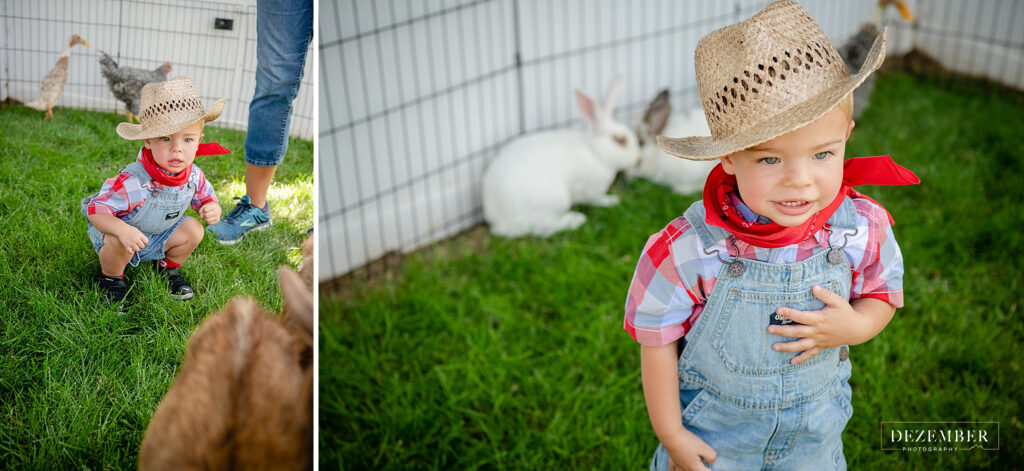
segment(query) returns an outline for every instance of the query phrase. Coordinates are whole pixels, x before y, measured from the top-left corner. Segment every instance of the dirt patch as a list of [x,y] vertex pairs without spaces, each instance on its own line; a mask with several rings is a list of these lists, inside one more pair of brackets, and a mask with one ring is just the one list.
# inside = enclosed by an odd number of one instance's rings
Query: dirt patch
[[947,72],[940,62],[929,55],[915,48],[905,54],[890,56],[885,59],[883,67],[890,69],[902,70],[908,72],[917,74],[926,73],[930,74]]
[[372,288],[384,284],[401,283],[405,261],[414,255],[428,264],[434,259],[455,257],[466,254],[487,252],[491,235],[486,225],[481,224],[449,238],[407,253],[391,252],[345,275],[319,283],[320,295],[326,297],[346,297],[351,295],[358,289]]

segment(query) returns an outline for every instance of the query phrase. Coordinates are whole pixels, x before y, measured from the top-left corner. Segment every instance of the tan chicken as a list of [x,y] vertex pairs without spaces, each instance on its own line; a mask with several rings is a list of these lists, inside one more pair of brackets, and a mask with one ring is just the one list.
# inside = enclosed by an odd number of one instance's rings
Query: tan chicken
[[63,51],[53,68],[44,76],[38,98],[25,105],[37,110],[47,112],[43,120],[49,120],[53,117],[52,107],[60,97],[67,81],[68,73],[69,60],[72,48],[76,45],[81,44],[87,47],[92,47],[89,43],[76,34],[72,34],[68,44]]

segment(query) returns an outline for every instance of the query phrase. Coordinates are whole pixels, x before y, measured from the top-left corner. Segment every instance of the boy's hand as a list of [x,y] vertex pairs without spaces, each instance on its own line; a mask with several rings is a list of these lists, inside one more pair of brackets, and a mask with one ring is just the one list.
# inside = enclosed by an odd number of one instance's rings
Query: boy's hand
[[121,228],[115,236],[119,242],[123,245],[125,249],[132,253],[135,253],[143,249],[148,243],[148,238],[139,230],[133,226],[124,223],[124,227]]
[[217,202],[208,202],[199,208],[197,214],[209,224],[211,225],[216,223],[220,220],[220,216],[222,212],[221,208]]
[[674,439],[662,442],[670,456],[668,467],[669,471],[711,470],[704,463],[713,464],[717,456],[717,452],[699,437],[690,431],[683,429],[682,433],[677,435]]
[[823,287],[816,285],[812,289],[812,293],[827,305],[823,309],[816,311],[801,311],[785,307],[777,309],[777,313],[803,325],[793,325],[785,326],[773,325],[768,327],[768,333],[789,337],[800,337],[796,341],[774,343],[773,349],[777,351],[796,352],[803,352],[791,360],[791,364],[795,365],[807,360],[827,348],[853,343],[852,333],[862,330],[858,323],[862,321],[862,317],[845,298]]

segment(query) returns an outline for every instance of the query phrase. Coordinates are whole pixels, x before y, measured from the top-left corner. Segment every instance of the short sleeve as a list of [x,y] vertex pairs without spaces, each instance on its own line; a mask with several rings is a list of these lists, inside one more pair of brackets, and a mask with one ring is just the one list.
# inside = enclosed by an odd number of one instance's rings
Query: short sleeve
[[866,241],[862,258],[855,268],[855,274],[851,291],[851,300],[864,297],[880,299],[898,308],[904,306],[903,291],[903,281],[904,267],[903,258],[889,221],[888,213],[880,206],[867,200],[857,199],[856,203],[859,217],[868,228],[868,237]]
[[87,214],[110,214],[120,217],[127,214],[145,199],[145,191],[136,177],[129,173],[121,173],[115,177],[106,180],[97,195],[92,199],[87,208]]
[[193,167],[192,177],[196,185],[196,191],[191,203],[191,208],[197,211],[204,205],[210,202],[218,202],[212,185],[198,166]]
[[688,283],[679,273],[673,253],[673,242],[690,228],[686,219],[680,218],[649,238],[639,259],[628,293],[625,306],[624,328],[634,340],[644,345],[655,346],[667,344],[682,338],[688,332],[697,304],[703,305],[703,296],[692,286],[697,283]]

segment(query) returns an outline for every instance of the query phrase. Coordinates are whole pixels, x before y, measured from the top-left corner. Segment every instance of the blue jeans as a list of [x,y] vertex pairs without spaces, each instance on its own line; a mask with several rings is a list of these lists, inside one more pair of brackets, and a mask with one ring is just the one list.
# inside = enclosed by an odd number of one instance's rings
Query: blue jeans
[[288,147],[288,133],[295,99],[302,79],[307,50],[313,34],[313,0],[258,0],[257,5],[257,63],[255,92],[249,108],[248,127],[245,144],[245,159],[247,163],[263,167],[280,165]]

